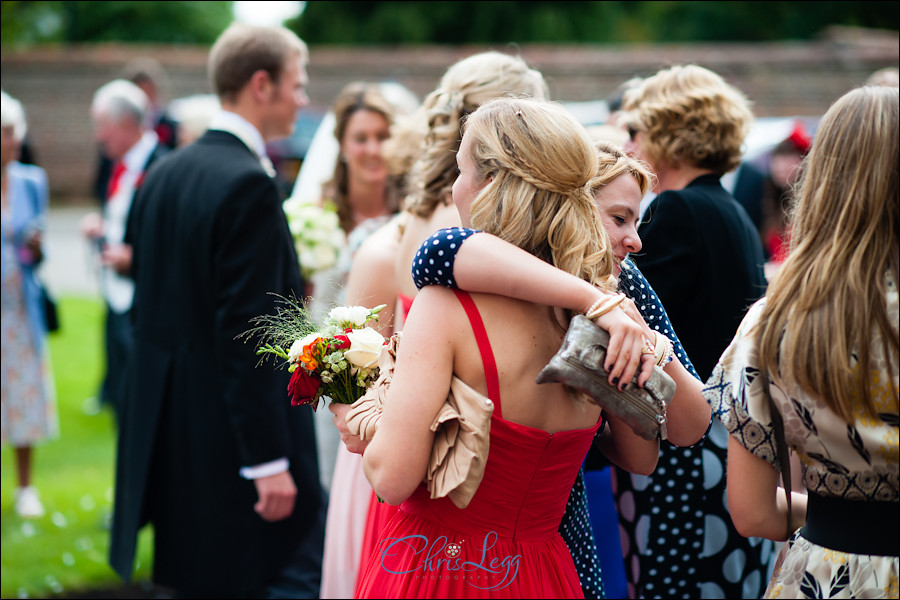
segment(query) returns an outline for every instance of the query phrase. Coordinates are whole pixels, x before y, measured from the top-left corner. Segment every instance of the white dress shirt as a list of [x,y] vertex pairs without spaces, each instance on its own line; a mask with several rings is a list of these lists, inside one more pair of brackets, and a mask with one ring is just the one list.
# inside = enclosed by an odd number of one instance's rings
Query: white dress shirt
[[228,132],[239,138],[258,158],[270,177],[274,177],[275,173],[274,166],[267,155],[265,142],[261,134],[254,125],[236,113],[220,109],[212,118],[208,129]]
[[[124,243],[125,229],[135,193],[144,175],[144,169],[150,156],[158,144],[158,136],[154,131],[150,130],[145,132],[138,142],[127,151],[120,163],[125,167],[111,196],[107,198],[104,208],[104,235],[108,244],[116,245]],[[102,289],[105,299],[114,313],[122,314],[132,307],[134,292],[134,282],[131,277],[119,275],[111,267],[103,267],[101,273]]]

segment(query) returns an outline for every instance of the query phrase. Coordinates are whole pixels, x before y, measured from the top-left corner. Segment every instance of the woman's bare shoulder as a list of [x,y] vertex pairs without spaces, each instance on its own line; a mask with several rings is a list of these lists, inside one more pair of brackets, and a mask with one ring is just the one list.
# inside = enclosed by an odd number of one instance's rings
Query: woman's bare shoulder
[[398,217],[395,217],[368,235],[360,245],[353,259],[382,258],[388,260],[393,260],[399,248],[401,227]]

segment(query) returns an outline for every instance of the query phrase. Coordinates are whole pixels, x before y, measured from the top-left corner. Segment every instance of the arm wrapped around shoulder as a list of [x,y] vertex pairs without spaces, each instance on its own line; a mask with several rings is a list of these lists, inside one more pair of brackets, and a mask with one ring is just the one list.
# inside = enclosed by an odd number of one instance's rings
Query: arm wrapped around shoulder
[[603,409],[615,415],[628,424],[635,433],[648,441],[660,436],[664,441],[667,437],[666,425],[667,421],[666,407],[676,391],[676,384],[660,367],[654,366],[652,375],[643,388],[638,386],[634,378],[621,392],[608,382],[609,373],[603,368],[609,343],[609,333],[584,316],[576,315],[572,319],[560,349],[538,375],[536,383],[554,382],[565,384],[585,394]]

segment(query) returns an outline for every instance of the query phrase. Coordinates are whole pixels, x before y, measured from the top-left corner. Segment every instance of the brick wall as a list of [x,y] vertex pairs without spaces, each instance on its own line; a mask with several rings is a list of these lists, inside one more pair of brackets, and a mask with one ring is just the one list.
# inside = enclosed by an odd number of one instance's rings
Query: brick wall
[[[863,82],[876,69],[900,64],[898,33],[835,29],[814,42],[609,46],[550,46],[496,47],[492,49],[519,53],[529,64],[545,73],[554,99],[573,102],[604,99],[632,75],[646,76],[667,65],[694,62],[715,70],[751,98],[757,116],[821,115],[838,96]],[[38,160],[48,171],[55,203],[78,203],[89,197],[97,158],[88,111],[92,95],[99,86],[116,77],[131,58],[152,55],[165,66],[170,80],[166,96],[172,98],[211,92],[205,74],[207,47],[108,45],[3,50],[0,62],[3,89],[24,103],[29,124],[29,138]],[[435,87],[447,66],[486,47],[346,48],[312,47],[311,51],[309,96],[315,108],[325,109],[347,81],[358,80],[393,80],[405,85],[422,98]]]

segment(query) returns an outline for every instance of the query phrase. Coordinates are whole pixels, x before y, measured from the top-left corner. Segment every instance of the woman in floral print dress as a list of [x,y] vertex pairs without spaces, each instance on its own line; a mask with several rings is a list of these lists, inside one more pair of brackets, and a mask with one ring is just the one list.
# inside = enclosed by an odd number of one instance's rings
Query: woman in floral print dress
[[0,294],[0,337],[2,341],[2,392],[0,404],[0,421],[2,432],[2,442],[14,448],[17,473],[17,488],[15,494],[15,512],[22,518],[35,518],[44,515],[44,509],[31,478],[34,446],[58,435],[58,425],[55,407],[55,392],[52,382],[46,345],[47,328],[36,270],[43,256],[41,240],[47,205],[47,180],[45,171],[38,166],[19,163],[18,159],[26,126],[24,112],[19,101],[3,92],[0,107],[2,130],[0,145],[0,197],[0,255],[2,287]]
[[[769,598],[898,598],[899,505],[898,487],[898,355],[898,288],[900,260],[898,245],[898,88],[872,86],[853,90],[838,100],[824,116],[803,171],[797,206],[791,220],[791,251],[765,297],[752,306],[704,389],[715,414],[729,431],[727,493],[732,519],[740,534],[786,541],[765,594]],[[807,495],[793,493],[790,512],[784,491],[778,489],[782,458],[777,450],[769,398],[782,418],[785,443],[798,454]]]

